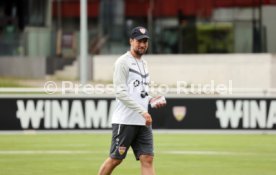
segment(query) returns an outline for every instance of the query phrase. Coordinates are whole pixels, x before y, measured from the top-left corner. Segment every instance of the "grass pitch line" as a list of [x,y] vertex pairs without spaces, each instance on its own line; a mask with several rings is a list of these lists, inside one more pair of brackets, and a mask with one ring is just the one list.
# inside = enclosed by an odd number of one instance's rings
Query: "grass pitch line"
[[89,151],[81,151],[65,150],[49,150],[51,151],[47,150],[0,150],[0,155],[25,155],[42,154],[90,154],[95,153],[97,152]]
[[[36,155],[47,154],[52,155],[50,154],[63,155],[67,155],[72,154],[70,155],[77,154],[109,154],[105,151],[90,151],[72,150],[0,150],[0,155]],[[245,153],[233,152],[213,151],[191,151],[177,150],[173,150],[171,151],[158,151],[155,153],[159,154],[163,154],[182,155],[250,155],[253,153]],[[131,149],[128,153],[133,154],[132,150]]]
[[247,153],[231,152],[215,151],[166,151],[161,153],[168,154],[183,155],[249,155],[253,153]]

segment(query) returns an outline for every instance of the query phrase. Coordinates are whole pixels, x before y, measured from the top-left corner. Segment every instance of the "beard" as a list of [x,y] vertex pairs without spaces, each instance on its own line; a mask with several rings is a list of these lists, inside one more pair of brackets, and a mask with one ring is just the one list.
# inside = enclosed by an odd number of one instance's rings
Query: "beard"
[[139,56],[141,56],[146,53],[147,49],[143,48],[145,49],[141,49],[137,48],[138,49],[134,49],[135,54]]

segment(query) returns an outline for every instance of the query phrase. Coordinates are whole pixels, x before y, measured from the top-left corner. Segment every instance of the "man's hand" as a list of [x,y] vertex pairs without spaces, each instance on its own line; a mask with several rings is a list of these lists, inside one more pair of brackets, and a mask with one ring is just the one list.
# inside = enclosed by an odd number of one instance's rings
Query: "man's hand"
[[156,96],[158,97],[151,98],[149,102],[153,108],[157,108],[158,109],[163,107],[166,106],[166,102],[165,98],[161,96]]
[[161,103],[157,103],[155,108],[157,108],[158,109],[163,107],[166,106],[166,103],[159,102]]
[[151,115],[147,112],[143,114],[143,118],[144,117],[146,121],[145,122],[146,126],[150,126],[152,123],[152,119]]

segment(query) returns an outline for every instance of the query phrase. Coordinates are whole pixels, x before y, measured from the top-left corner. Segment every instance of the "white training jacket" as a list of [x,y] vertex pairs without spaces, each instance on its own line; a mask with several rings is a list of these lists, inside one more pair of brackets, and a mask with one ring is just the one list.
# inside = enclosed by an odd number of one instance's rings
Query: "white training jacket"
[[147,96],[144,98],[141,97],[141,92],[143,89],[143,85],[146,92],[149,92],[149,85],[150,79],[147,66],[147,62],[143,58],[139,59],[135,59],[129,51],[123,55],[119,57],[115,63],[114,67],[113,82],[115,90],[117,104],[113,113],[112,120],[112,124],[117,124],[140,125],[145,125],[145,120],[142,114],[148,111],[148,104],[151,97]]

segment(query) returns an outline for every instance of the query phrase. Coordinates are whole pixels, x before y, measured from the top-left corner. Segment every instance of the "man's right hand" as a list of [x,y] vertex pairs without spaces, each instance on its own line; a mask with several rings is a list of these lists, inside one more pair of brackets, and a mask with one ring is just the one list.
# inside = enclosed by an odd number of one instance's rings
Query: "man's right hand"
[[143,114],[144,119],[145,117],[145,122],[146,126],[150,126],[152,123],[152,119],[151,115],[147,112]]

